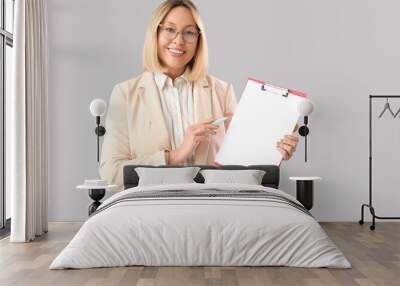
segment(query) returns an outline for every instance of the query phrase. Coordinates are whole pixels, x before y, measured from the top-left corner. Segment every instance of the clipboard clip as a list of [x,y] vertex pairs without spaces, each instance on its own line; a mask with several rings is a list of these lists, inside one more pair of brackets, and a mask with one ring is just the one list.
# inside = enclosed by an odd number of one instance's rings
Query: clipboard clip
[[261,90],[264,91],[268,91],[270,92],[279,94],[283,96],[284,97],[288,97],[289,95],[289,90],[284,89],[280,88],[279,88],[281,92],[278,92],[276,88],[274,90],[268,89],[266,88],[265,84],[262,84],[261,86]]

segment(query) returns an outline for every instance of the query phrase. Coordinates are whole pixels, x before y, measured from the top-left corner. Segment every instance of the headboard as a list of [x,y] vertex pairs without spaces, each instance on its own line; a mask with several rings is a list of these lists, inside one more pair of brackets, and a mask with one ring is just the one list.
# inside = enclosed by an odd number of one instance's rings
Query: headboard
[[[267,187],[278,188],[279,186],[279,167],[274,165],[251,165],[247,166],[237,165],[225,165],[216,167],[211,165],[192,165],[203,169],[211,169],[234,170],[239,170],[254,169],[267,171],[262,180],[262,185]],[[186,166],[178,166],[164,165],[160,166],[148,165],[125,165],[123,171],[124,189],[135,187],[138,185],[139,178],[135,170],[136,167],[161,168],[177,168],[188,167]],[[199,172],[194,180],[198,183],[204,183],[204,178]]]

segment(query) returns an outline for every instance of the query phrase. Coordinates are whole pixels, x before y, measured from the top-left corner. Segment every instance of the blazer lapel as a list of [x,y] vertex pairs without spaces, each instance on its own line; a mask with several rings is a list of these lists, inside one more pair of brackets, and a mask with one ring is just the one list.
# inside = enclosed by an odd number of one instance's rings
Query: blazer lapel
[[138,96],[141,96],[142,101],[146,104],[143,105],[150,109],[145,113],[151,115],[146,117],[145,127],[151,126],[151,128],[156,128],[157,135],[155,138],[161,138],[160,147],[165,148],[171,149],[171,146],[167,126],[165,120],[160,97],[160,94],[153,77],[153,73],[147,71],[143,73],[143,74],[138,84],[139,93]]
[[[198,123],[208,119],[211,119],[213,115],[212,109],[212,105],[211,88],[208,83],[208,81],[204,79],[205,80],[199,80],[194,82],[193,87],[194,123]],[[201,142],[197,147],[196,151],[194,155],[194,164],[207,164],[207,161],[209,149],[209,142]]]

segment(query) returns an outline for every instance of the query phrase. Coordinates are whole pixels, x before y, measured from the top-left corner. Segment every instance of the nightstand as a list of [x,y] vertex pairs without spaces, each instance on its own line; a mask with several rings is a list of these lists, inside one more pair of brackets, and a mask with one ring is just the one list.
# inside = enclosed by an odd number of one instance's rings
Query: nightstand
[[303,205],[307,210],[311,210],[313,206],[313,185],[314,181],[322,179],[319,177],[289,177],[290,180],[296,181],[296,199],[303,204]]
[[95,186],[91,186],[83,184],[84,185],[80,185],[76,186],[77,189],[81,189],[88,190],[89,197],[93,200],[93,203],[89,205],[88,210],[89,217],[101,204],[100,200],[105,196],[106,191],[111,191],[115,189],[118,185]]

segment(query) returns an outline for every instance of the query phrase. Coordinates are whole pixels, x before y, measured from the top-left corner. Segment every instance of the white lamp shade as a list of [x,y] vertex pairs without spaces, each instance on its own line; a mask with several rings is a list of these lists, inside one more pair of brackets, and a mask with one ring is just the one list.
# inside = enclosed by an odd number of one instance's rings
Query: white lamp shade
[[90,106],[90,111],[93,116],[104,116],[106,112],[107,108],[107,105],[105,101],[101,99],[95,99],[91,101]]
[[309,100],[303,100],[298,104],[297,109],[300,115],[305,116],[307,116],[313,112],[314,108],[314,104]]

